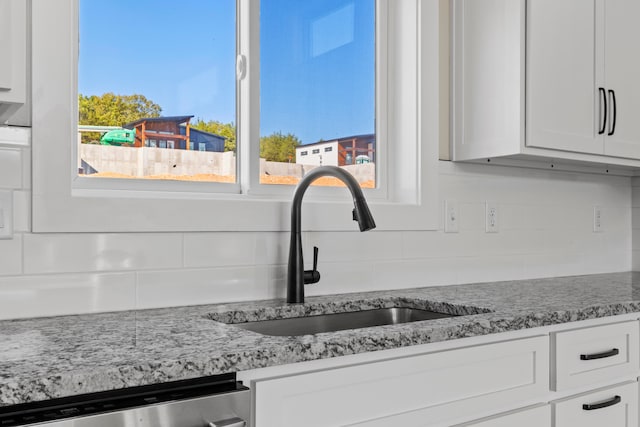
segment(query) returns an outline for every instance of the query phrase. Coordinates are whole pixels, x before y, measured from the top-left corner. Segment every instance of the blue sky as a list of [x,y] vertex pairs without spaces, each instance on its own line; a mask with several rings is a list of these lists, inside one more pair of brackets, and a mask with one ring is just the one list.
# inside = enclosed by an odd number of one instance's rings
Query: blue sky
[[[183,0],[179,2],[164,0],[81,0],[80,33],[79,92],[86,95],[114,92],[120,94],[140,93],[162,106],[164,115],[191,115],[204,119],[235,123],[235,0]],[[296,134],[304,144],[348,135],[374,133],[374,0],[261,0],[261,135],[267,135],[277,131]]]

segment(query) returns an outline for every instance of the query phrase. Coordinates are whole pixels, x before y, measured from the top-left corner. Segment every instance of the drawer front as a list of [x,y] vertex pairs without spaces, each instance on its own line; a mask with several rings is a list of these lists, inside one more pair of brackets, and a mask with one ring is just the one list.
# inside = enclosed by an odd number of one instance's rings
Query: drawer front
[[555,427],[562,427],[638,427],[638,383],[630,383],[625,385],[618,386],[592,393],[581,395],[567,400],[554,403],[555,409]]
[[535,337],[525,339],[390,360],[285,377],[260,380],[254,382],[256,427],[333,426],[357,425],[388,426],[390,422],[416,426],[428,421],[431,425],[448,420],[459,422],[499,412],[508,405],[531,399],[542,398],[548,391],[548,337]]
[[462,424],[455,426],[456,427],[536,427],[551,427],[551,409],[550,405],[545,405],[545,406],[522,410],[506,415],[501,415],[485,420]]
[[551,337],[553,353],[552,372],[552,388],[558,391],[593,384],[598,382],[637,374],[640,367],[639,350],[639,321],[631,321],[622,323],[555,333]]

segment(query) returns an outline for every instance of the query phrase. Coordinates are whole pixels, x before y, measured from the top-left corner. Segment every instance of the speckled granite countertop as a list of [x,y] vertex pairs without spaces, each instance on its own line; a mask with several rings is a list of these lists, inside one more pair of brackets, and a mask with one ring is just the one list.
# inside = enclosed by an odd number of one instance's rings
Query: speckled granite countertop
[[[288,306],[280,300],[36,319],[0,322],[0,406],[105,390],[170,381],[290,363],[529,328],[640,311],[640,273],[609,274],[373,292],[308,298],[305,306]],[[275,337],[261,335],[213,320],[236,322],[306,314],[335,312],[394,306],[436,309],[468,316],[295,337]]]

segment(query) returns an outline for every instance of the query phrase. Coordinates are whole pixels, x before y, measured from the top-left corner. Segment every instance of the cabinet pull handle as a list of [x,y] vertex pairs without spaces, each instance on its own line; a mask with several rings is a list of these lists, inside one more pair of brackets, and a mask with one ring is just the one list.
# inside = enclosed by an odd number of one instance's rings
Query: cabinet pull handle
[[605,358],[615,356],[619,354],[619,350],[616,348],[612,349],[612,350],[605,352],[593,354],[581,354],[580,356],[580,360],[592,360]]
[[603,115],[602,126],[598,132],[599,136],[600,135],[604,134],[606,129],[607,115],[607,96],[606,92],[604,88],[601,87],[597,90],[599,90],[600,97],[600,101],[601,109],[604,101],[604,111]]
[[610,136],[614,134],[617,121],[617,103],[615,95],[615,91],[611,90],[608,91],[612,99],[612,107],[613,117],[611,121],[611,128],[609,134],[608,132],[608,136]]
[[229,419],[221,420],[213,422],[208,422],[207,427],[244,427],[246,426],[246,422],[239,418],[233,418]]
[[595,410],[605,408],[611,406],[612,406],[621,402],[621,397],[617,395],[616,396],[609,400],[598,403],[592,404],[583,404],[582,406],[583,410]]

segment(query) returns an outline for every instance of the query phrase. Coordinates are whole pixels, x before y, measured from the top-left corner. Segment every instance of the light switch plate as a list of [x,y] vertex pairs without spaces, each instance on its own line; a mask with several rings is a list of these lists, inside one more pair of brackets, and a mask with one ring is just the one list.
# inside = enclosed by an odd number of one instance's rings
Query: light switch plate
[[0,239],[13,239],[13,190],[0,190]]
[[445,203],[445,212],[444,229],[445,233],[458,233],[459,229],[459,214],[458,203],[454,201],[448,200]]

